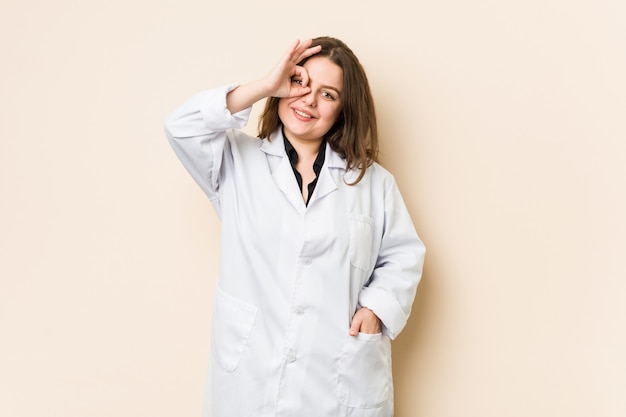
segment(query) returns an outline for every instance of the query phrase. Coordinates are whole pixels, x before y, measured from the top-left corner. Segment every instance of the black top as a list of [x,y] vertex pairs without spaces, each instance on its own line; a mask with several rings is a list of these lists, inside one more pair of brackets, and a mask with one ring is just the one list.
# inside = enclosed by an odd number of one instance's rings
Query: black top
[[[305,204],[307,205],[312,195],[317,183],[319,175],[325,159],[326,140],[323,140],[321,144],[316,158],[313,164],[313,170],[316,176],[316,177],[312,182],[308,184],[308,195]],[[287,155],[289,159],[301,193],[303,188],[302,177],[295,167],[298,161],[298,155],[296,150],[283,133],[285,148]]]

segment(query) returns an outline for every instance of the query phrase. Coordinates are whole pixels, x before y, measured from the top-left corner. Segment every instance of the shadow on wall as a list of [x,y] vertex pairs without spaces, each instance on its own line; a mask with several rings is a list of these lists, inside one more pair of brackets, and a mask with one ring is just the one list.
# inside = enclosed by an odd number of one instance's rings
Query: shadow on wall
[[417,292],[411,315],[405,328],[398,338],[392,342],[393,354],[393,369],[394,389],[396,393],[396,401],[397,415],[411,415],[417,410],[398,410],[402,404],[408,404],[406,400],[410,398],[414,399],[409,403],[418,404],[422,403],[415,398],[424,395],[417,387],[425,386],[420,382],[421,375],[428,375],[430,371],[423,369],[434,361],[431,355],[432,351],[429,347],[434,345],[433,338],[437,321],[434,300],[441,298],[435,296],[438,287],[433,284],[432,276],[436,276],[429,267],[429,256],[432,252],[427,249],[427,253],[423,276]]

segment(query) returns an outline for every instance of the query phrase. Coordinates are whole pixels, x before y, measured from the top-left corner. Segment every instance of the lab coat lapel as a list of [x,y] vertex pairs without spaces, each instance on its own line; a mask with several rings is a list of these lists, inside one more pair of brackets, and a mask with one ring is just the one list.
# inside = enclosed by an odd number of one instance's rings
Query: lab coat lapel
[[304,211],[306,207],[298,186],[289,158],[285,155],[272,175],[276,184],[285,195],[290,202],[296,209],[300,213]]
[[329,170],[328,166],[323,166],[321,171],[314,191],[309,202],[309,205],[322,198],[338,188]]
[[337,189],[338,187],[332,174],[331,171],[337,169],[345,170],[345,161],[335,152],[331,148],[329,144],[326,144],[326,154],[325,161],[319,176],[317,184],[309,202],[310,205]]
[[295,178],[289,159],[286,154],[285,149],[283,136],[279,128],[272,136],[272,142],[264,140],[261,146],[261,150],[266,153],[268,158],[279,157],[280,159],[272,173],[272,176],[277,186],[285,195],[288,200],[300,214],[306,207]]

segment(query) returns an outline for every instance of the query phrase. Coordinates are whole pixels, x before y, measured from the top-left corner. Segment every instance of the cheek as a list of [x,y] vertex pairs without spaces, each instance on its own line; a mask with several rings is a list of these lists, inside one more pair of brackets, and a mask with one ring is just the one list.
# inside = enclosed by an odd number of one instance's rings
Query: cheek
[[333,107],[327,111],[327,113],[326,117],[329,122],[333,126],[340,116],[341,112],[341,108],[339,108]]

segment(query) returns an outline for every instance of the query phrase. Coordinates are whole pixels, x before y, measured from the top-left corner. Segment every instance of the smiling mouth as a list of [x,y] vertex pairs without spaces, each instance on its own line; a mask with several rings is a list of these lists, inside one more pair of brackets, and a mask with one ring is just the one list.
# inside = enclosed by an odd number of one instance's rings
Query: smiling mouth
[[299,116],[304,118],[311,119],[314,117],[310,115],[301,111],[294,109],[295,114]]

